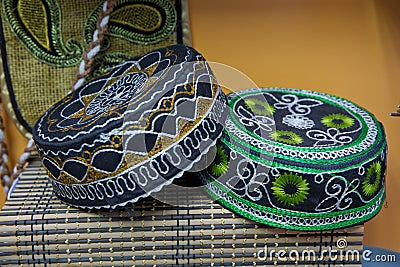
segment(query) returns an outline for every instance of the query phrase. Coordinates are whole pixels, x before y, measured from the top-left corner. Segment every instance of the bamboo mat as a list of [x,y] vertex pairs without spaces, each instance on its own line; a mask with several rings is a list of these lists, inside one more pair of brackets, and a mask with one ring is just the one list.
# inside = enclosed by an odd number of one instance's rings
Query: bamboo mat
[[[288,266],[361,266],[361,259],[341,257],[329,258],[326,252],[337,248],[337,239],[344,239],[347,243],[347,249],[357,251],[361,256],[362,247],[363,225],[340,230],[317,232],[299,232],[267,227],[239,217],[206,198],[198,200],[196,205],[191,207],[175,207],[164,204],[150,197],[134,205],[111,211],[106,210],[89,212],[63,204],[53,195],[51,185],[41,167],[39,159],[35,157],[22,175],[17,185],[0,213],[0,266],[265,266],[269,265]],[[286,258],[272,254],[272,250],[284,250]],[[309,250],[317,254],[306,254],[302,257],[302,252]],[[293,251],[298,251],[299,257],[294,257]]]

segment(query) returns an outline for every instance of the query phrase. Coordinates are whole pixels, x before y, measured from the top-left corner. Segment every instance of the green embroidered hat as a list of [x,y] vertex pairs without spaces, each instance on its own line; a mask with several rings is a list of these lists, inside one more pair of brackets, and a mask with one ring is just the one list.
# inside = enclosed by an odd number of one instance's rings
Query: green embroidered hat
[[215,143],[223,128],[221,123],[226,100],[207,63],[201,55],[192,48],[182,45],[176,45],[155,50],[142,57],[129,60],[109,70],[103,75],[90,81],[54,105],[39,119],[34,128],[33,134],[44,168],[47,172],[53,185],[55,194],[63,201],[74,206],[90,208],[111,208],[135,202],[171,183],[175,179],[181,177],[184,171],[190,170]]
[[294,89],[271,88],[245,90],[232,93],[228,96],[230,110],[222,136],[217,144],[217,151],[215,160],[200,176],[204,182],[208,193],[225,207],[249,219],[272,226],[298,230],[325,230],[351,226],[367,221],[379,212],[385,197],[384,181],[386,165],[387,145],[383,126],[371,113],[351,102],[341,98],[321,93]]

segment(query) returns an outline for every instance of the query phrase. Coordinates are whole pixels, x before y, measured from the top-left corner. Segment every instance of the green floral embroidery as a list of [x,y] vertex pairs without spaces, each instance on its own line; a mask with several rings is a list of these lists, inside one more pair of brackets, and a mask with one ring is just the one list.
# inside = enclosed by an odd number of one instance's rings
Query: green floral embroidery
[[270,135],[272,139],[277,141],[280,142],[292,145],[297,145],[302,143],[303,141],[302,137],[295,133],[290,131],[281,130],[277,130],[273,132]]
[[380,162],[373,162],[368,168],[366,172],[366,177],[362,184],[362,189],[365,196],[371,196],[378,190],[381,179],[381,166]]
[[[173,4],[167,0],[143,0],[139,1],[127,0],[119,0],[110,16],[109,26],[107,32],[107,34],[135,43],[145,45],[157,43],[169,37],[175,30],[178,19],[177,13]],[[84,31],[86,44],[91,42],[93,33],[96,28],[96,24],[99,12],[102,6],[102,2],[90,15],[86,23]]]
[[83,53],[83,46],[78,41],[71,39],[66,40],[64,44],[61,32],[61,16],[60,7],[57,1],[53,0],[19,0],[21,1],[12,0],[10,1],[2,1],[3,7],[4,15],[7,20],[12,31],[16,36],[24,47],[37,59],[42,62],[47,64],[62,67],[75,65],[80,61]]
[[272,183],[273,185],[271,188],[273,194],[280,203],[287,206],[293,206],[297,205],[301,203],[306,199],[309,192],[308,182],[299,175],[292,173],[285,173],[281,175]]
[[223,145],[218,144],[217,146],[217,150],[216,157],[214,161],[210,167],[211,172],[213,176],[218,177],[226,173],[228,169],[229,162],[228,157],[226,154],[225,149],[221,146]]
[[338,113],[336,114],[332,114],[324,116],[321,120],[321,123],[330,128],[343,129],[351,127],[354,123],[354,119],[348,116],[343,114]]
[[273,106],[269,105],[266,101],[262,101],[257,99],[252,98],[248,98],[244,100],[245,104],[254,114],[264,116],[272,115],[274,113],[275,109]]

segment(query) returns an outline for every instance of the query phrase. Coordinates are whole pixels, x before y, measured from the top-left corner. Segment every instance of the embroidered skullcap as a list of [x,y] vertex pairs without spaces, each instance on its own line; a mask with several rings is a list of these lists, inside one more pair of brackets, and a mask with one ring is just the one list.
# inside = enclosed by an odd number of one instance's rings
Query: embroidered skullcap
[[383,126],[372,114],[354,103],[338,97],[322,93],[295,89],[271,88],[241,90],[228,95],[229,113],[221,139],[217,142],[217,155],[213,163],[200,175],[206,186],[208,193],[224,206],[248,219],[271,226],[297,230],[325,230],[346,227],[363,223],[378,213],[382,206],[385,196],[384,182],[387,154],[387,145]]
[[181,45],[176,45],[153,51],[142,57],[129,60],[111,69],[104,75],[92,80],[51,107],[36,123],[33,134],[44,168],[47,172],[53,186],[55,195],[63,201],[74,206],[90,208],[111,208],[135,202],[171,183],[175,179],[181,177],[184,171],[188,170],[214,145],[223,128],[220,121],[226,99],[216,82],[207,63],[201,55],[192,48]]

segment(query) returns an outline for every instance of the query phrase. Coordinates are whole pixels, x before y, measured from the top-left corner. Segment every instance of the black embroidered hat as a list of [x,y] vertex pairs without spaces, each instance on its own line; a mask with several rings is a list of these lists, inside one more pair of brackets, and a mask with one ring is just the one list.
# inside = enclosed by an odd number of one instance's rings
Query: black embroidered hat
[[326,94],[304,90],[275,88],[241,90],[228,95],[229,113],[222,136],[217,144],[217,156],[212,164],[200,174],[208,193],[225,207],[249,219],[271,226],[297,230],[323,230],[347,227],[365,222],[378,213],[382,206],[385,196],[384,182],[387,156],[387,145],[383,126],[371,113],[351,102],[341,98]]
[[93,208],[121,206],[147,196],[178,178],[206,153],[220,135],[223,128],[220,123],[226,99],[216,82],[207,63],[201,55],[192,48],[181,45],[176,45],[153,51],[140,58],[135,58],[109,70],[106,74],[87,83],[50,108],[35,125],[33,134],[43,165],[49,176],[56,194],[62,201],[75,206]]

